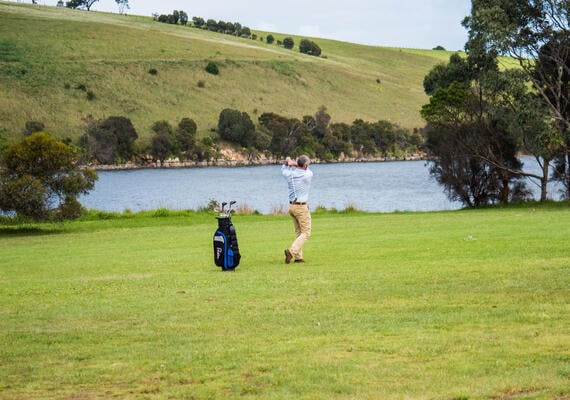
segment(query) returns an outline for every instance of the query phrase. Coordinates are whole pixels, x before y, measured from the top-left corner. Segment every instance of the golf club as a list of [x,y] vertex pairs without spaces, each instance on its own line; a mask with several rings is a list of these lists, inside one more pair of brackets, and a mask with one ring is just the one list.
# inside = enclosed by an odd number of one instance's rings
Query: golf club
[[235,211],[233,210],[232,210],[232,206],[237,202],[235,201],[230,201],[228,209],[228,213],[231,218],[232,211],[233,212]]

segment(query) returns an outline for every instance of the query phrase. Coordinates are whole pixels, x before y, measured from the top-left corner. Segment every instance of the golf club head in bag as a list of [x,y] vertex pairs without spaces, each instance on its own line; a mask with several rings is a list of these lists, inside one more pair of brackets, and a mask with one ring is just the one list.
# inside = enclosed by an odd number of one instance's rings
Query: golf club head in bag
[[238,244],[236,231],[231,219],[231,207],[236,201],[232,201],[227,211],[225,211],[226,202],[222,202],[222,208],[219,215],[216,217],[218,221],[218,227],[215,232],[213,238],[214,261],[216,266],[221,267],[223,271],[233,271],[239,264],[241,257]]

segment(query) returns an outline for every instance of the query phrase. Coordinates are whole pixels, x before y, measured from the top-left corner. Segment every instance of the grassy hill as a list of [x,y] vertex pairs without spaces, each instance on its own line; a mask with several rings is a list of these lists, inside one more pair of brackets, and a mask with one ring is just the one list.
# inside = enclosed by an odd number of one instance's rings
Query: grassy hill
[[[322,49],[322,58],[299,54],[298,44],[302,37],[286,34],[272,33],[279,41],[288,36],[295,39],[295,50],[289,50],[257,40],[243,39],[192,28],[158,23],[148,17],[119,15],[110,13],[80,11],[48,6],[37,6],[0,1],[0,131],[11,137],[19,137],[27,120],[43,121],[47,131],[59,137],[77,138],[83,131],[83,119],[90,114],[97,119],[117,115],[129,117],[143,140],[151,135],[150,127],[153,122],[163,119],[175,124],[183,117],[193,118],[202,132],[215,128],[221,109],[232,108],[247,112],[255,121],[262,112],[274,112],[291,118],[314,114],[320,106],[325,106],[335,122],[351,123],[358,118],[371,121],[386,120],[411,128],[424,126],[418,111],[427,101],[422,85],[423,77],[436,64],[447,60],[450,52],[377,47],[312,38]],[[221,73],[216,76],[204,72],[208,61],[217,61]],[[255,32],[261,38],[269,32]],[[156,76],[148,72],[156,68]]]

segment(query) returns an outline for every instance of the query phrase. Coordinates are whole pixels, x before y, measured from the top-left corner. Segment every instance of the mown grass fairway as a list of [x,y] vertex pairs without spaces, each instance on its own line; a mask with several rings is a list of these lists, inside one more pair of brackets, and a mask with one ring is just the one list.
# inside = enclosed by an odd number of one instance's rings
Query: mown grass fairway
[[217,223],[212,215],[190,212],[164,216],[164,212],[120,219],[80,221],[58,225],[40,225],[17,230],[4,226],[0,232],[0,302],[0,399],[204,399],[208,398],[295,399],[570,399],[570,354],[570,255],[568,241],[570,210],[566,205],[519,209],[418,213],[370,214],[315,213],[313,236],[305,247],[306,265],[284,265],[282,251],[293,235],[289,216],[234,216],[243,262],[234,273],[223,273],[213,265],[211,238]]

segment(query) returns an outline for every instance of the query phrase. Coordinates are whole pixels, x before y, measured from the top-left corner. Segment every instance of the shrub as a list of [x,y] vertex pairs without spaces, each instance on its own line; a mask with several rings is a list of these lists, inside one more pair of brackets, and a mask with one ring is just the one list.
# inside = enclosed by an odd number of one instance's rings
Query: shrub
[[156,68],[152,68],[148,70],[149,74],[153,75],[157,75],[158,73],[158,72]]
[[70,220],[80,218],[83,212],[82,206],[79,201],[74,197],[66,197],[64,201],[60,204],[59,209],[59,213],[57,216],[59,220]]
[[314,42],[306,39],[302,39],[300,43],[299,48],[300,52],[306,54],[316,56],[320,56],[321,52],[321,50],[319,46]]
[[34,133],[43,131],[45,130],[45,126],[42,122],[38,121],[27,121],[25,125],[25,130],[23,135],[28,136]]
[[0,171],[0,210],[7,212],[13,212],[20,216],[29,217],[36,220],[46,220],[52,217],[56,219],[75,218],[81,214],[81,208],[77,199],[78,195],[86,194],[93,188],[97,175],[94,171],[88,168],[82,169],[78,168],[74,149],[42,131],[26,137],[23,141],[13,144],[5,150]]
[[219,69],[216,63],[214,62],[209,62],[206,67],[205,69],[206,71],[207,72],[214,75],[218,75],[219,73]]
[[290,37],[288,37],[283,40],[283,46],[288,49],[293,49],[294,45],[294,40]]

